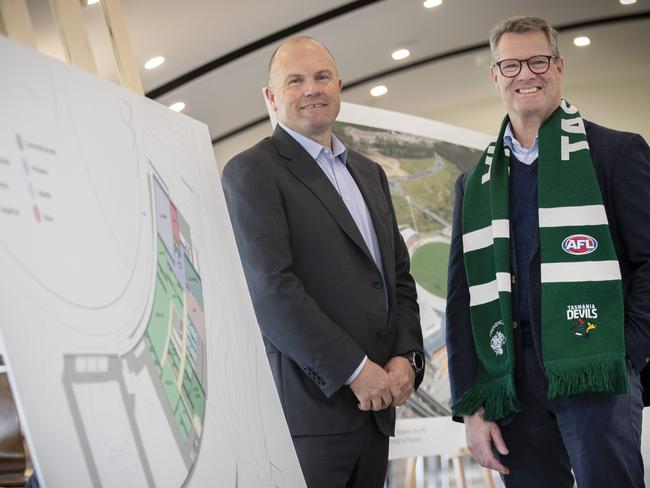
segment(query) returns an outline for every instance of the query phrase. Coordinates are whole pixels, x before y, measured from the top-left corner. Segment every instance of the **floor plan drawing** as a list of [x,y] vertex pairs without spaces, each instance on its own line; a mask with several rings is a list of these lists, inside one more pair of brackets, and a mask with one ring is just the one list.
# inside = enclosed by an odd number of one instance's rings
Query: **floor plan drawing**
[[43,486],[134,487],[301,487],[304,482],[277,396],[242,271],[206,127],[163,106],[0,37],[0,63],[8,68],[0,79],[0,227],[0,264],[4,278],[0,285],[0,339],[27,439]]

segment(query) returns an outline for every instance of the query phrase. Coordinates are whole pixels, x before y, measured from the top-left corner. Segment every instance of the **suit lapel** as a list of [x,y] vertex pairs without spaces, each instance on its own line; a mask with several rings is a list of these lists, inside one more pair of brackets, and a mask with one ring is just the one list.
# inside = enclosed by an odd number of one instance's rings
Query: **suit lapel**
[[386,204],[386,198],[378,183],[377,174],[371,171],[369,166],[360,164],[354,153],[348,151],[348,168],[360,191],[369,210],[372,219],[382,256],[389,254],[388,249],[392,235],[388,227],[389,210]]
[[384,272],[384,275],[388,285],[388,290],[393,289],[390,285],[394,279],[394,271],[395,267],[394,256],[393,234],[389,224],[391,218],[389,209],[386,202],[386,196],[382,190],[378,180],[376,171],[372,171],[372,166],[365,164],[361,164],[356,154],[349,150],[347,161],[349,171],[357,184],[370,213],[380,250]]
[[372,260],[372,257],[352,217],[340,196],[330,181],[310,155],[288,134],[278,125],[273,134],[272,139],[277,148],[280,155],[287,159],[286,168],[313,193],[321,202],[339,226],[360,249]]

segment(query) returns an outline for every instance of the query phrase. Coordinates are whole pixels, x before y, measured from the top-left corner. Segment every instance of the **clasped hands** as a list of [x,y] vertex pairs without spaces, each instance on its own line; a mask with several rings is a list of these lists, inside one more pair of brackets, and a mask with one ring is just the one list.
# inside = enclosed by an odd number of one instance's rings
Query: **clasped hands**
[[414,390],[415,373],[407,358],[400,356],[395,356],[388,361],[384,368],[368,359],[361,371],[349,385],[359,401],[358,408],[364,411],[370,410],[377,411],[382,410],[392,405],[402,405]]

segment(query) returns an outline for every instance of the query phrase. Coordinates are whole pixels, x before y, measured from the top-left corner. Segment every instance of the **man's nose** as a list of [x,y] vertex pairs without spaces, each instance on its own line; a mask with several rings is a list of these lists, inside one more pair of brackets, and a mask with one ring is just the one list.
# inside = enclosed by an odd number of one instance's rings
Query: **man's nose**
[[533,73],[528,64],[528,62],[524,61],[525,62],[521,62],[521,67],[520,71],[517,76],[517,78],[524,78],[524,79],[533,77],[538,76],[534,73]]
[[321,90],[320,86],[315,79],[307,79],[304,86],[304,91],[305,95],[306,95],[313,96],[311,95],[319,94]]

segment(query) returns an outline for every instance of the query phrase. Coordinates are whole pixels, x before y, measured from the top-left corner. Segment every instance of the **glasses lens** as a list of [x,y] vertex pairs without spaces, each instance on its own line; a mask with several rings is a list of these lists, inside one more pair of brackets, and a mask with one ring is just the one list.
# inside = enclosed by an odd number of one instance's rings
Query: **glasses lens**
[[549,69],[550,61],[549,57],[545,56],[535,56],[528,59],[528,64],[530,69],[533,73],[540,74],[545,72]]
[[509,77],[515,76],[519,73],[521,65],[520,61],[513,59],[507,59],[499,62],[499,67],[501,72],[504,76]]

